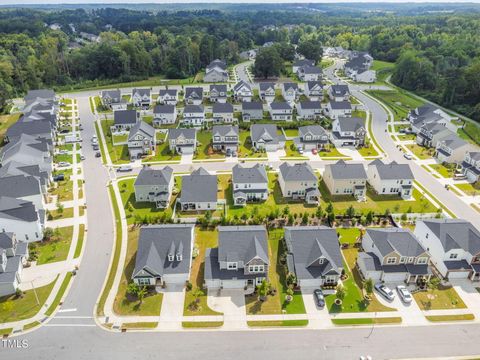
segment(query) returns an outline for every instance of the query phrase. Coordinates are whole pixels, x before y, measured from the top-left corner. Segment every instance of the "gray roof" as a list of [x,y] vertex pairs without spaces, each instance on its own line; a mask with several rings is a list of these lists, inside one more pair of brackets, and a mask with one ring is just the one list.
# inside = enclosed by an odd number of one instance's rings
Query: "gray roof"
[[173,170],[171,167],[167,166],[161,169],[153,169],[149,167],[143,167],[139,173],[135,181],[134,186],[140,185],[138,186],[163,185],[168,186],[172,180]]
[[422,221],[440,240],[445,252],[454,249],[462,249],[469,252],[474,256],[480,253],[480,233],[469,221],[458,219],[432,219]]
[[262,102],[254,101],[250,102],[242,102],[242,109],[243,111],[248,110],[256,110],[263,111],[263,106]]
[[136,110],[116,110],[118,111],[114,111],[114,124],[117,125],[131,125],[137,123],[138,119],[138,114]]
[[44,137],[51,137],[52,129],[51,123],[47,119],[42,121],[35,121],[31,122],[25,121],[18,121],[10,126],[6,131],[6,135],[10,140],[23,134],[32,135],[36,135]]
[[303,126],[299,127],[298,132],[299,130],[299,135],[302,139],[306,134],[311,134],[315,136],[320,136],[325,135],[328,133],[326,131],[322,126],[318,125],[306,125],[308,126]]
[[227,66],[226,64],[227,63],[223,61],[218,59],[216,59],[212,61],[206,66],[207,70],[212,68],[217,67],[222,68],[220,69],[225,70]]
[[134,88],[132,91],[132,95],[134,95],[136,93],[143,97],[144,96],[150,96],[151,90],[148,88]]
[[38,214],[36,210],[35,205],[31,202],[9,197],[4,196],[0,196],[0,218],[19,220],[23,221],[32,222],[38,220]]
[[177,96],[177,90],[175,89],[163,89],[159,90],[159,96],[164,96],[168,94],[168,95],[173,96]]
[[0,249],[8,249],[13,248],[14,244],[14,234],[11,232],[0,232]]
[[293,66],[299,67],[306,66],[314,66],[315,64],[316,63],[312,60],[306,59],[299,59],[294,61]]
[[[191,252],[193,241],[194,225],[188,224],[169,224],[167,225],[157,225],[143,226],[140,230],[138,244],[138,248],[135,261],[135,267],[131,277],[140,276],[139,273],[143,270],[154,276],[170,274],[190,274]],[[168,257],[169,253],[174,255],[174,261],[169,261]],[[182,260],[178,261],[176,257],[177,253],[182,256]]]
[[201,87],[187,87],[185,90],[185,98],[199,99],[199,100],[203,99],[203,88]]
[[4,163],[0,169],[0,177],[12,176],[17,175],[29,175],[33,176],[39,180],[42,186],[47,185],[49,175],[47,171],[42,171],[38,165],[29,165],[15,161],[11,161]]
[[217,202],[217,189],[218,187],[216,175],[211,175],[204,169],[200,167],[189,175],[182,177],[181,194],[180,199],[180,203],[214,202]]
[[393,160],[390,164],[383,163],[380,159],[376,159],[368,165],[371,166],[375,166],[378,172],[380,179],[389,180],[393,179],[400,180],[405,179],[409,179],[413,180],[414,178],[413,173],[410,168],[409,164],[399,164]]
[[351,103],[348,101],[332,101],[332,99],[329,103],[330,107],[334,110],[347,110],[351,109]]
[[299,103],[299,104],[302,109],[311,109],[315,110],[315,109],[319,110],[323,107],[321,107],[321,102],[319,101],[303,101]]
[[176,139],[182,136],[187,139],[195,139],[196,137],[196,129],[192,128],[174,128],[168,130],[168,138],[169,140],[174,139]]
[[261,139],[267,142],[274,143],[278,143],[281,137],[277,133],[277,126],[273,124],[253,124],[250,129],[251,131],[251,137],[252,141],[257,141]]
[[37,98],[44,99],[53,99],[55,98],[55,94],[54,90],[50,89],[37,89],[33,90],[29,90],[23,99],[27,102]]
[[251,183],[249,184],[259,183],[268,184],[268,176],[264,166],[258,163],[251,167],[244,167],[238,164],[233,167],[232,172],[232,181],[235,185],[235,183]]
[[330,167],[332,175],[334,179],[367,179],[367,175],[364,168],[362,164],[347,164],[344,160],[340,160],[334,164],[329,164],[325,167]]
[[183,113],[204,113],[204,109],[202,105],[195,105],[189,104],[184,107],[184,109]]
[[[296,227],[285,227],[285,238],[287,246],[293,257],[293,263],[294,269],[289,268],[290,271],[295,273],[298,279],[316,279],[329,274],[335,275],[340,275],[343,268],[343,261],[337,235],[334,229],[323,226],[300,226]],[[319,262],[322,258],[322,263]]]
[[358,56],[353,58],[345,64],[345,68],[349,68],[355,71],[359,72],[363,72],[367,70],[368,70],[368,66],[366,65],[365,58],[364,56]]
[[476,151],[471,151],[467,153],[469,154],[469,155],[471,159],[472,159],[476,161],[480,160],[480,152]]
[[377,228],[379,229],[369,228],[366,232],[372,240],[375,246],[383,256],[396,252],[401,256],[410,257],[415,257],[425,253],[425,250],[410,230],[399,228]]
[[0,178],[0,196],[4,196],[16,198],[41,194],[40,184],[38,179],[32,176],[19,175],[15,176],[4,177]]
[[453,150],[459,148],[468,144],[467,142],[454,133],[450,133],[444,137],[440,137],[439,141],[449,148]]
[[425,130],[433,135],[437,134],[441,132],[448,132],[448,134],[454,134],[451,130],[447,129],[444,125],[433,122],[429,123],[424,124],[421,128]]
[[284,179],[285,182],[290,181],[317,181],[318,179],[310,165],[307,162],[291,165],[284,161],[279,168],[280,172],[280,176]]
[[236,125],[214,125],[212,129],[212,133],[214,137],[216,135],[225,136],[238,136],[239,134],[239,127]]
[[105,90],[101,91],[101,96],[102,98],[107,97],[109,97],[113,99],[121,99],[121,91],[119,90]]
[[345,95],[350,93],[348,85],[331,85],[331,92],[336,96],[345,96]]
[[227,85],[225,84],[211,84],[209,88],[211,93],[214,90],[218,91],[216,92],[221,92],[226,93],[222,96],[225,97],[227,96]]
[[287,83],[282,83],[282,86],[285,91],[289,91],[287,90],[292,89],[296,91],[298,90],[298,85],[297,83],[289,82],[285,82]]
[[307,87],[308,89],[312,89],[316,86],[318,85],[321,88],[323,88],[323,84],[319,81],[308,81],[307,83]]
[[269,264],[267,238],[267,232],[264,226],[258,225],[260,226],[218,226],[218,257],[219,261],[234,262],[242,261],[246,265],[255,258],[260,258],[265,264]]
[[274,90],[275,90],[275,83],[271,82],[260,82],[259,85],[259,90],[263,92],[271,88]]
[[306,65],[308,66],[302,66],[301,68],[301,72],[305,74],[321,74],[322,72],[322,71],[319,67],[315,66],[310,66]]
[[145,136],[150,138],[153,139],[155,138],[155,130],[152,126],[147,123],[143,121],[140,121],[134,125],[130,130],[129,132],[128,139],[129,141],[133,139],[136,134],[140,132],[141,133]]
[[237,91],[243,87],[247,88],[247,89],[251,90],[251,86],[246,82],[242,80],[240,80],[240,81],[236,83],[233,89],[235,91]]
[[381,264],[378,258],[374,253],[361,251],[361,252],[358,253],[357,262],[362,263],[363,263],[363,267],[368,271],[382,271],[383,269]]
[[215,113],[233,113],[234,111],[233,105],[230,103],[221,103],[215,102],[212,107],[212,112]]
[[365,129],[365,121],[363,118],[353,117],[338,117],[338,123],[341,131],[344,132],[355,132],[360,129],[363,128]]
[[156,105],[154,108],[153,113],[156,114],[174,114],[175,110],[175,106],[173,105]]
[[270,106],[272,110],[292,110],[292,107],[286,102],[281,101],[277,102],[276,103],[275,101],[271,103]]

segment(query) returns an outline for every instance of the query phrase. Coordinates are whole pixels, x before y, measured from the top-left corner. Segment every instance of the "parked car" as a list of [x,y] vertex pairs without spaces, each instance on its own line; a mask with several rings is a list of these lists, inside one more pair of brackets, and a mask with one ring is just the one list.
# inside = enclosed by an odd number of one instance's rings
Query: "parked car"
[[404,303],[409,304],[412,302],[412,296],[408,289],[403,285],[398,285],[396,288],[398,293],[400,297]]
[[324,295],[321,289],[315,289],[314,291],[314,295],[316,303],[318,307],[323,308],[325,305],[325,300]]
[[117,171],[120,172],[128,172],[133,170],[132,166],[128,165],[124,165],[124,166],[119,167]]
[[384,297],[388,300],[393,301],[395,297],[395,295],[393,291],[382,283],[379,283],[375,284],[375,289]]
[[98,144],[94,144],[93,146],[93,150],[99,150],[99,145]]
[[232,153],[231,149],[227,149],[226,152],[226,156],[229,157],[233,154]]
[[58,167],[67,167],[71,165],[69,162],[62,161],[58,163]]
[[300,148],[298,150],[299,154],[303,154],[304,152],[304,150]]
[[85,160],[85,156],[83,155],[81,155],[80,158],[81,160]]
[[404,153],[404,157],[408,160],[411,160],[412,159],[412,155],[408,153]]
[[60,181],[64,181],[65,179],[65,178],[64,174],[56,174],[58,175],[53,176],[53,181],[57,182]]
[[96,152],[95,157],[97,158],[101,157],[101,153],[100,152]]

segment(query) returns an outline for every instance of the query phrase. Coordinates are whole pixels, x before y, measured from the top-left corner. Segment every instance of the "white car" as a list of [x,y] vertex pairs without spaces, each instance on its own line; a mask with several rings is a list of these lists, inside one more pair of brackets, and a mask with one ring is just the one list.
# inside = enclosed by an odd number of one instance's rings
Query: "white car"
[[404,303],[409,304],[412,302],[412,296],[408,289],[403,285],[398,285],[396,288],[398,293],[400,297]]
[[393,291],[382,283],[376,283],[374,287],[383,297],[390,301],[393,301],[395,297],[395,295]]
[[133,170],[132,166],[128,165],[124,165],[120,167],[116,170],[119,172],[128,172]]
[[412,155],[408,153],[404,153],[404,157],[408,160],[411,160],[412,159]]
[[67,167],[71,165],[69,162],[66,162],[62,161],[58,163],[58,167]]

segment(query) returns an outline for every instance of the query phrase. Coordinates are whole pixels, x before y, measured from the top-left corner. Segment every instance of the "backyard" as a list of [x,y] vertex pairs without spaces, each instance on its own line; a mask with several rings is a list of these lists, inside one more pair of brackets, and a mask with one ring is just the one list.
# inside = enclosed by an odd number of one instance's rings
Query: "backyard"
[[406,145],[405,145],[413,154],[421,160],[428,159],[432,158],[434,154],[435,150],[432,148],[428,148],[415,144],[408,144]]

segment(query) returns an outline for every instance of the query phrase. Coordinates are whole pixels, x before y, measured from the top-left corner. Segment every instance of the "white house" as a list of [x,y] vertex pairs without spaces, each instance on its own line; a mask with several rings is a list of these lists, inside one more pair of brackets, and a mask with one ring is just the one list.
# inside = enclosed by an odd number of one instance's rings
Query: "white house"
[[348,101],[350,98],[350,93],[348,85],[331,85],[329,89],[328,94],[330,98],[330,100],[339,101]]
[[227,88],[227,84],[212,84],[214,85],[210,85],[209,94],[210,102],[215,103],[226,103],[228,94]]
[[471,144],[461,138],[457,134],[453,133],[441,138],[437,143],[435,157],[439,162],[454,163],[460,165],[464,159],[466,153],[474,148]]
[[322,107],[320,101],[302,101],[297,104],[297,119],[304,120],[316,120],[320,118],[322,113]]
[[0,199],[0,232],[10,232],[14,233],[19,241],[30,242],[39,241],[43,239],[44,221],[40,215],[38,210],[32,202],[14,198],[2,196]]
[[293,119],[293,108],[286,102],[273,102],[269,104],[269,112],[272,120],[281,121],[292,121]]
[[148,108],[151,104],[152,101],[151,96],[151,90],[149,89],[142,89],[134,88],[132,91],[132,104],[136,107]]
[[290,198],[294,200],[304,199],[307,204],[318,204],[320,200],[320,193],[318,189],[318,179],[314,171],[308,163],[301,163],[290,165],[286,162],[285,162],[280,165],[279,170],[278,182],[283,196],[285,198]]
[[232,104],[228,103],[214,103],[212,107],[212,117],[214,122],[217,123],[232,123],[236,120],[234,117],[234,109]]
[[353,117],[346,117],[340,116],[333,122],[331,135],[332,141],[336,147],[349,146],[356,146],[354,147],[364,146],[367,132],[365,126],[365,121],[363,118]]
[[350,116],[352,114],[352,110],[351,103],[348,101],[329,101],[326,108],[325,109],[325,114],[331,118],[332,119],[337,119],[340,117]]
[[183,115],[183,119],[182,121],[184,125],[188,125],[197,127],[201,127],[203,124],[205,120],[205,116],[204,109],[202,105],[186,105],[184,109]]
[[376,159],[368,165],[367,171],[368,181],[377,193],[383,195],[398,195],[405,199],[409,199],[412,197],[414,176],[408,164],[399,164],[393,160],[390,164],[383,163],[380,159]]
[[353,164],[351,163],[347,164],[344,160],[340,160],[334,164],[329,164],[325,166],[325,170],[322,178],[331,195],[352,195],[358,198],[364,198],[366,194],[367,175],[362,164]]
[[254,202],[266,201],[269,195],[268,178],[264,165],[258,163],[251,167],[244,167],[238,164],[233,167],[232,172],[232,178],[233,198],[235,206],[245,206],[247,203]]
[[467,177],[467,180],[471,183],[478,182],[480,175],[480,152],[476,151],[467,151],[465,154],[464,160],[461,165],[462,170],[463,174]]
[[298,87],[297,83],[293,83],[287,82],[289,83],[283,83],[281,87],[282,93],[282,95],[287,102],[291,104],[295,102],[297,98],[298,94]]
[[155,105],[153,112],[153,124],[158,127],[162,125],[166,125],[175,124],[177,117],[177,110],[175,105]]
[[247,83],[242,80],[240,80],[234,87],[233,89],[234,95],[235,100],[241,102],[249,102],[251,101],[253,96],[253,92],[251,86]]
[[174,105],[176,105],[178,101],[178,93],[176,89],[162,89],[159,91],[159,95],[158,97],[157,102],[161,104]]
[[215,211],[217,207],[217,190],[218,186],[217,181],[217,175],[211,175],[203,168],[201,167],[191,172],[193,173],[182,177],[181,192],[178,201],[181,211],[191,212],[192,211]]
[[262,101],[264,101],[268,103],[273,102],[275,98],[275,83],[271,82],[263,82],[259,83],[259,95]]
[[306,96],[312,101],[322,101],[323,99],[323,84],[319,81],[309,81],[305,84],[304,91]]

